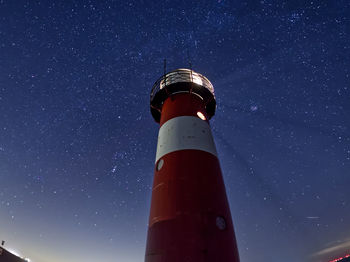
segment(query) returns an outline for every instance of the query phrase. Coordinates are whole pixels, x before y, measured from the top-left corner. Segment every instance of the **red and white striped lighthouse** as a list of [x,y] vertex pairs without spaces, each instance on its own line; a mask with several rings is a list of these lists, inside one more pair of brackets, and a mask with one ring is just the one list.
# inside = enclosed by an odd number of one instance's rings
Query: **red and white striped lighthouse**
[[229,206],[216,150],[210,127],[209,120],[215,113],[216,105],[213,86],[207,78],[188,69],[178,69],[163,76],[154,85],[151,94],[151,112],[154,118],[160,125],[155,164],[154,179],[145,258],[145,262],[177,262],[181,261],[196,262],[209,262],[213,261],[228,262],[239,262],[237,246]]

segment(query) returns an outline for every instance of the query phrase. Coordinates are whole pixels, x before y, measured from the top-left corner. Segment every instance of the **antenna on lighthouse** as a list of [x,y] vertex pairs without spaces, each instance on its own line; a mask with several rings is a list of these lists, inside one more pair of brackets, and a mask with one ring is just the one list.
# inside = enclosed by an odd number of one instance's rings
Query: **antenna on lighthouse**
[[192,86],[193,80],[193,73],[192,64],[189,51],[187,48],[187,57],[189,65],[189,67],[191,71],[191,85],[190,94],[192,93],[192,89],[193,85]]
[[166,73],[166,58],[164,58],[164,72],[163,77],[164,75],[165,86],[166,84],[166,77],[165,79]]

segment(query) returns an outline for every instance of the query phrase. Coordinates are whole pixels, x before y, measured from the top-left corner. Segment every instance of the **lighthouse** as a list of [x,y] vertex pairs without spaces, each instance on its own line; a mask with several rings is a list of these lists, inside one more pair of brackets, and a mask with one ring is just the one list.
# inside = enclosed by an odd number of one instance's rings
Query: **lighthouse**
[[231,215],[217,153],[210,127],[209,121],[215,112],[216,104],[213,86],[205,76],[188,69],[177,69],[162,76],[154,85],[151,92],[150,101],[151,112],[154,119],[160,126],[157,145],[151,205],[148,229],[145,262],[209,262],[213,261],[228,262],[239,262],[238,252]]

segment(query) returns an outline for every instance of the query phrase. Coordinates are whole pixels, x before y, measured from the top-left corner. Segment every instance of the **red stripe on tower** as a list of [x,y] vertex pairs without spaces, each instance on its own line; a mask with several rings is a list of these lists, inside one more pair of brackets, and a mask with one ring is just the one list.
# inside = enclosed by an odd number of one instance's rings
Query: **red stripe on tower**
[[167,74],[158,80],[153,87],[151,95],[151,111],[154,118],[160,125],[157,148],[152,196],[145,260],[147,262],[158,262],[199,261],[203,262],[216,261],[239,262],[239,258],[233,226],[224,184],[214,142],[209,125],[209,119],[214,115],[216,106],[213,87],[209,80],[203,76],[188,69],[178,69]]

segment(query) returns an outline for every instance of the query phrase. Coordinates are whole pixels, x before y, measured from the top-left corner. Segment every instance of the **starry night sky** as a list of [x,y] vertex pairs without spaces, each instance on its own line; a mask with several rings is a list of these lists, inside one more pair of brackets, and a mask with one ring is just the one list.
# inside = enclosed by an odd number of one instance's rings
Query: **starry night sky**
[[329,1],[287,1],[271,0],[249,1],[46,1],[0,0],[0,239],[6,240],[5,246],[36,262],[115,261],[135,262],[144,260],[145,246],[158,127],[150,115],[149,96],[152,85],[163,73],[163,59],[167,58],[167,71],[188,66],[190,60],[194,70],[208,77],[214,85],[218,107],[211,124],[219,155],[236,232],[241,261],[300,261],[325,262],[350,250],[350,83],[350,14],[350,2],[345,0]]

